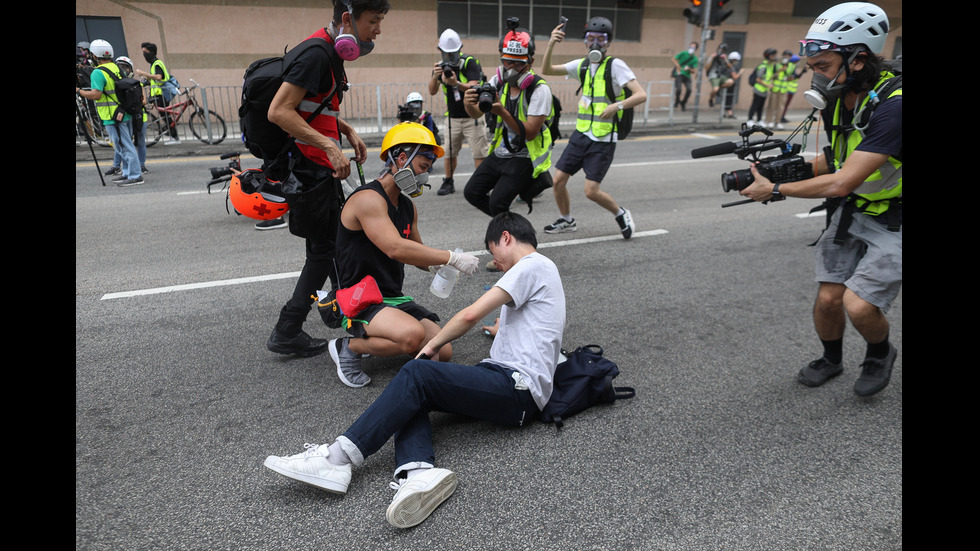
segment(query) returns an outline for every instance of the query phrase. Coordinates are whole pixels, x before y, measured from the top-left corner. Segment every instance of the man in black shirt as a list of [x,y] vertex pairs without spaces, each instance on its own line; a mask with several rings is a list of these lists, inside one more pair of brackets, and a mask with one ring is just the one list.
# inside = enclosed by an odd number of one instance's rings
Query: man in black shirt
[[[346,318],[342,324],[352,336],[331,340],[328,347],[342,383],[358,389],[372,380],[359,368],[362,355],[389,356],[416,353],[439,332],[438,317],[402,293],[405,265],[413,265],[425,270],[435,271],[447,264],[471,276],[479,263],[472,254],[435,249],[423,245],[418,228],[418,214],[409,196],[420,196],[433,162],[444,154],[430,130],[415,122],[403,122],[390,129],[382,143],[381,159],[387,163],[378,179],[358,188],[346,201],[341,213],[337,244],[340,289],[352,288],[369,276],[373,278],[383,300],[355,313],[340,300]],[[448,361],[452,354],[451,344],[446,344],[433,356],[433,360]]]
[[437,195],[448,195],[455,191],[453,177],[464,138],[469,144],[475,165],[479,166],[488,153],[488,148],[486,124],[483,118],[473,119],[467,113],[462,100],[466,91],[483,83],[484,77],[480,63],[476,58],[461,53],[462,44],[459,36],[453,29],[446,29],[439,39],[438,48],[442,55],[442,60],[434,65],[428,88],[430,95],[435,95],[441,88],[445,96],[447,107],[447,132],[450,148],[449,154],[445,160],[445,177]]

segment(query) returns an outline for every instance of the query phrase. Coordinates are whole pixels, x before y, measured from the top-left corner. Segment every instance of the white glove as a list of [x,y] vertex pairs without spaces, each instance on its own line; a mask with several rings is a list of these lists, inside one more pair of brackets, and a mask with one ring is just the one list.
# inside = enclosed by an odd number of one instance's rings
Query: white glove
[[466,253],[457,253],[454,251],[449,251],[451,255],[448,264],[466,275],[473,275],[477,270],[479,262],[476,256]]

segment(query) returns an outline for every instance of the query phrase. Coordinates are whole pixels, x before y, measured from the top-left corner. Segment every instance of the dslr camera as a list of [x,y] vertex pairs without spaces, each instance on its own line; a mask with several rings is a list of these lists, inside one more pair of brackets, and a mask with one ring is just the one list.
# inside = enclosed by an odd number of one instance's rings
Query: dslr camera
[[[798,181],[813,177],[812,165],[799,155],[801,148],[800,144],[790,144],[783,140],[770,140],[772,132],[760,126],[748,127],[744,123],[739,134],[742,139],[741,145],[729,142],[692,150],[692,158],[696,158],[733,153],[740,159],[754,162],[759,173],[774,183],[782,183]],[[744,169],[721,174],[722,188],[724,192],[743,190],[755,181],[750,169]],[[778,149],[780,155],[761,158],[761,152]],[[765,139],[750,141],[748,137],[758,132],[764,133]],[[754,202],[752,199],[721,205],[725,207]],[[769,201],[778,201],[786,198],[777,194]]]
[[481,112],[486,113],[490,112],[497,96],[497,91],[495,87],[487,82],[486,82],[475,88],[478,95],[478,106]]

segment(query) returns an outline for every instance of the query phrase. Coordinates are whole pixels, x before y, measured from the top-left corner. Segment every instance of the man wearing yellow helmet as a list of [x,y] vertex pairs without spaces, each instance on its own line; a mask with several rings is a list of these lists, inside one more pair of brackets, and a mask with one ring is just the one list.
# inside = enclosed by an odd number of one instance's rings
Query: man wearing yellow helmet
[[[418,228],[418,214],[410,198],[420,195],[433,162],[445,154],[432,132],[418,123],[403,122],[390,129],[383,140],[381,156],[386,165],[378,178],[352,192],[342,209],[337,237],[337,258],[340,290],[353,287],[367,276],[373,276],[384,302],[366,307],[343,324],[351,336],[332,340],[327,346],[343,384],[356,388],[366,386],[371,380],[360,368],[362,355],[385,356],[416,353],[439,332],[439,317],[402,294],[405,265],[413,265],[421,269],[434,271],[447,264],[471,276],[475,272],[478,261],[474,255],[431,248],[423,245]],[[448,361],[453,351],[448,344],[435,353],[434,359]]]

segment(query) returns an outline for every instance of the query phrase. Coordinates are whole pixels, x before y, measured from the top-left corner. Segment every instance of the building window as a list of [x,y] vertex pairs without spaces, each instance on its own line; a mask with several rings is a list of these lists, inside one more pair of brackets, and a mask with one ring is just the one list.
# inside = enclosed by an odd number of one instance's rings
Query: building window
[[107,41],[112,45],[115,57],[129,56],[125,39],[121,17],[75,16],[76,42],[91,42],[97,39],[102,39]]
[[608,18],[613,24],[615,41],[640,41],[643,0],[636,0],[437,0],[438,27],[440,31],[451,27],[464,38],[501,38],[506,27],[506,20],[511,17],[519,18],[521,27],[529,29],[534,35],[536,40],[547,40],[562,15],[569,19],[566,30],[570,35],[583,27],[591,17],[600,16]]

